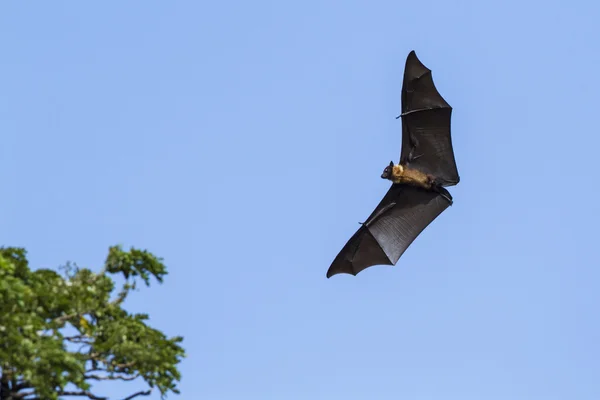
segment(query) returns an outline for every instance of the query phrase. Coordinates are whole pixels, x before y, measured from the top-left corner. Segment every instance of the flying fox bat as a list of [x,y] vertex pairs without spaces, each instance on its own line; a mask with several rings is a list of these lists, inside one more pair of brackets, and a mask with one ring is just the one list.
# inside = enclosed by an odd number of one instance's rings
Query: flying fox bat
[[453,203],[452,197],[445,187],[456,185],[460,181],[453,150],[451,136],[451,116],[452,108],[439,93],[434,84],[431,72],[417,57],[415,52],[411,51],[406,59],[401,98],[402,114],[396,118],[402,118],[402,139],[400,159],[397,165],[392,160],[382,173],[381,178],[392,181],[392,185],[377,207],[346,244],[334,260],[327,273],[327,278],[340,273],[355,275],[367,268],[376,265],[395,265],[400,257],[421,232],[448,207]]

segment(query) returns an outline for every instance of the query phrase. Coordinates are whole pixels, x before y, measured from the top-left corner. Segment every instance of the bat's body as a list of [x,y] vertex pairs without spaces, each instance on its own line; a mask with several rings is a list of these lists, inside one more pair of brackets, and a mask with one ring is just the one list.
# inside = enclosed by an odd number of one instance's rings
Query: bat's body
[[394,165],[392,161],[390,164],[384,171],[382,178],[387,179],[398,185],[408,185],[424,189],[438,192],[452,204],[453,200],[449,193],[442,186],[436,179],[434,176],[424,173],[417,169],[411,168],[405,165],[399,164]]
[[376,265],[395,265],[399,258],[419,234],[453,202],[452,195],[443,187],[455,185],[460,181],[454,157],[450,132],[451,107],[438,92],[431,77],[431,71],[423,65],[413,51],[407,56],[402,93],[402,145],[400,161],[397,165],[392,162],[384,169],[381,178],[392,181],[392,185],[382,200],[369,217],[347,243],[335,259],[327,273],[327,278],[339,273],[357,274],[366,268]]
[[427,189],[431,188],[435,178],[416,169],[412,169],[400,164],[392,165],[392,171],[389,180],[396,184],[408,184],[420,187]]

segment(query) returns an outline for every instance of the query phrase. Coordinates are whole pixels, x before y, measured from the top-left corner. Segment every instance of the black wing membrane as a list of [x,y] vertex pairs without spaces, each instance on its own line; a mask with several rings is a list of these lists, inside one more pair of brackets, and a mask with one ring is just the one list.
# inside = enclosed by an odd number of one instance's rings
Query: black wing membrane
[[450,186],[455,185],[460,181],[453,150],[451,136],[451,118],[452,108],[439,93],[433,82],[431,70],[424,66],[417,57],[415,52],[411,51],[407,58],[405,67],[401,99],[402,105],[402,146],[400,162],[403,163],[407,162],[411,151],[416,159],[410,162],[410,166],[436,177],[442,186]]
[[377,265],[395,265],[400,257],[421,232],[447,208],[451,203],[438,193],[411,186],[394,184],[389,190],[370,216],[346,244],[334,260],[327,273],[327,278],[337,274],[344,273],[354,275],[369,267]]

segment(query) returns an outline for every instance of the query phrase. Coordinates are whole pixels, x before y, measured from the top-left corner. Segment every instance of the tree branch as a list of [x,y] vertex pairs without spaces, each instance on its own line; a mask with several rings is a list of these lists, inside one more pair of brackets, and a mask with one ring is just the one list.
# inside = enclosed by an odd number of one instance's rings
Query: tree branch
[[16,399],[21,399],[25,397],[34,395],[36,394],[35,391],[31,391],[33,392],[24,392],[13,394],[12,397]]
[[122,289],[117,296],[110,304],[113,305],[117,306],[124,302],[124,301],[127,297],[129,295],[130,289],[127,285],[128,284],[125,284]]
[[62,391],[57,394],[60,396],[86,396],[90,399],[95,400],[108,400],[108,398],[104,397],[95,396],[94,394],[88,391]]
[[[136,361],[132,361],[120,364],[116,364],[114,360],[108,360],[102,357],[102,354],[98,353],[92,353],[88,355],[88,359],[87,361],[106,364],[105,365],[108,367],[113,370],[120,370],[133,367],[136,363]],[[109,368],[99,368],[97,367],[92,369],[86,371],[86,372],[101,371],[108,371]]]
[[54,322],[60,324],[66,322],[70,319],[74,318],[84,313],[74,313],[72,314],[66,314],[56,318],[51,322]]
[[123,399],[124,400],[130,400],[138,396],[147,396],[151,394],[151,390],[148,390],[144,391],[140,391],[130,396]]
[[117,380],[130,381],[135,380],[138,376],[139,378],[139,373],[132,376],[128,376],[112,374],[105,376],[104,376],[92,374],[90,375],[85,375],[83,379],[101,380]]
[[79,335],[64,337],[64,339],[70,342],[75,343],[77,343],[92,344],[88,341],[92,340],[86,335],[81,334],[83,335]]

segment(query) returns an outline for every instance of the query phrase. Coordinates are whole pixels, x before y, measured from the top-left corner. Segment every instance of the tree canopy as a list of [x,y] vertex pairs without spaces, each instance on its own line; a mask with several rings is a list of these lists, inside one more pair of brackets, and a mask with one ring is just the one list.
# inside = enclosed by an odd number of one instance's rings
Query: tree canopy
[[[121,305],[140,281],[149,287],[151,277],[161,282],[168,271],[161,259],[146,251],[133,248],[126,252],[119,246],[112,246],[109,250],[104,266],[99,273],[70,263],[56,271],[47,269],[30,270],[25,249],[12,247],[0,248],[0,400],[52,400],[60,398],[108,399],[94,390],[94,382],[145,380],[146,390],[132,392],[126,399],[147,395],[157,389],[163,398],[170,392],[178,394],[177,383],[180,379],[178,365],[185,355],[181,337],[168,338],[164,333],[147,325],[148,315],[128,313]],[[118,289],[113,277],[120,274],[126,279]]]

